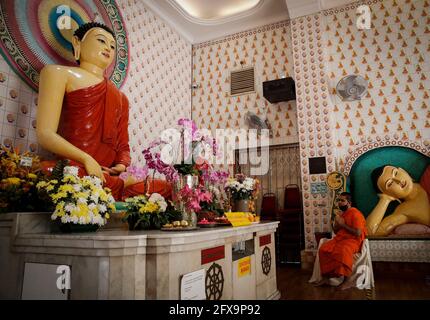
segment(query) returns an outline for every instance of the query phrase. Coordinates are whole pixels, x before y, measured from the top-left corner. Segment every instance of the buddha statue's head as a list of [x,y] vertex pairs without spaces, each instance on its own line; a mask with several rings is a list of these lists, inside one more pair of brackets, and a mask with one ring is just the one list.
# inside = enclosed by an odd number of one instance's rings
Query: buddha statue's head
[[413,180],[406,171],[399,167],[395,167],[390,165],[386,165],[375,169],[372,173],[372,179],[375,187],[381,192],[397,199],[404,199],[412,192],[413,188]]
[[74,58],[80,64],[84,62],[92,64],[104,69],[106,69],[114,61],[116,50],[116,43],[113,31],[106,26],[102,24],[94,22],[90,22],[82,25],[75,31],[72,41]]

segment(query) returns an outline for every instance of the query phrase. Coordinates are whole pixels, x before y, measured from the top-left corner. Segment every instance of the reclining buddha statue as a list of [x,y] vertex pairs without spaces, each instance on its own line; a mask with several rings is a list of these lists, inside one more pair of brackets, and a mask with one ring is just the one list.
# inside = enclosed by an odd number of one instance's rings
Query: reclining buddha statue
[[[131,177],[124,181],[119,176],[131,163],[128,131],[129,111],[129,103],[127,97],[117,89],[113,83],[106,77],[106,70],[115,59],[116,49],[116,43],[113,31],[103,24],[91,22],[82,25],[76,30],[72,39],[73,53],[78,66],[46,65],[41,72],[40,77],[37,118],[37,135],[39,144],[45,149],[55,154],[61,159],[69,159],[72,165],[78,166],[81,176],[86,174],[97,176],[104,182],[104,186],[110,188],[115,199],[119,201],[127,197],[148,192],[158,192],[168,197],[171,192],[171,187],[161,179],[148,184],[153,190],[146,190],[146,184]],[[46,166],[52,166],[56,162],[51,162]]]
[[[423,188],[424,183],[415,183],[408,173],[400,167],[387,165],[375,169],[372,173],[372,179],[375,185],[380,192],[379,197],[379,201],[367,218],[367,227],[369,235],[386,236],[390,234],[397,228],[406,224],[413,224],[420,225],[422,232],[427,233],[430,229],[430,205],[428,192]],[[396,201],[400,202],[391,215],[385,217],[386,212],[389,205],[392,201]],[[425,175],[429,173],[430,167],[428,167]]]

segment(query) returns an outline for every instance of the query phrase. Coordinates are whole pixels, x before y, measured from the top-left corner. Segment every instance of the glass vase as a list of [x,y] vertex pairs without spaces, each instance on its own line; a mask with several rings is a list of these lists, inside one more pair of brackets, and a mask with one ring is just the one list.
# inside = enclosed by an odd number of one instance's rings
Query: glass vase
[[196,213],[192,210],[186,210],[186,209],[182,211],[182,220],[184,220],[188,222],[188,226],[191,228],[193,228],[197,226],[197,217]]

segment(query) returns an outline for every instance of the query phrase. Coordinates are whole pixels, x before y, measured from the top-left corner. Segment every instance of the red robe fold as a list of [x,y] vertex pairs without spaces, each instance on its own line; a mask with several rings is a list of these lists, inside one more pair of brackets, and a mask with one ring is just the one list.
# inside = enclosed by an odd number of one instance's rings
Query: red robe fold
[[352,274],[353,258],[354,254],[360,251],[363,242],[367,234],[366,225],[366,221],[362,213],[357,208],[351,208],[342,214],[346,224],[351,227],[361,230],[361,236],[355,236],[343,228],[339,230],[334,238],[322,244],[319,250],[319,258],[321,273],[323,276],[334,277],[338,277],[343,276],[347,277]]
[[[130,153],[128,129],[129,113],[129,105],[127,97],[119,91],[112,82],[106,78],[101,83],[85,88],[66,93],[63,103],[60,124],[58,132],[61,136],[78,148],[92,156],[101,166],[112,167],[117,164],[130,165]],[[105,173],[106,182],[104,186],[112,190],[112,194],[117,201],[123,200],[127,197],[147,193],[158,192],[168,199],[171,195],[171,186],[162,180],[156,180],[149,184],[147,191],[144,183],[137,183],[124,189],[124,181],[117,176],[111,176]],[[80,175],[86,174],[83,164],[72,161],[71,164],[80,167]]]

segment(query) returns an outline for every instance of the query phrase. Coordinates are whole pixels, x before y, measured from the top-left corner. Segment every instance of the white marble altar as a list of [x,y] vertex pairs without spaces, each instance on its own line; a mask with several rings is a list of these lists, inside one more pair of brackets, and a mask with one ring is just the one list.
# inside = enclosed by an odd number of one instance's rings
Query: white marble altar
[[[32,263],[67,265],[71,267],[71,287],[69,299],[180,299],[180,280],[182,275],[204,268],[206,272],[214,263],[222,269],[224,282],[220,299],[279,299],[280,295],[276,282],[275,247],[274,234],[279,222],[265,222],[242,227],[223,227],[180,232],[152,230],[148,231],[129,231],[124,228],[105,229],[90,233],[70,234],[54,233],[49,213],[11,213],[0,215],[0,299],[21,299],[25,264]],[[235,243],[248,240],[254,245],[249,254],[251,258],[251,276],[239,279],[233,269],[235,265],[233,260],[232,247]],[[206,252],[218,247],[223,249],[223,256],[215,257],[213,262]],[[265,272],[263,272],[262,253],[265,248],[264,262]],[[255,288],[254,294],[249,294],[248,286]],[[210,259],[205,264],[203,256]]]

